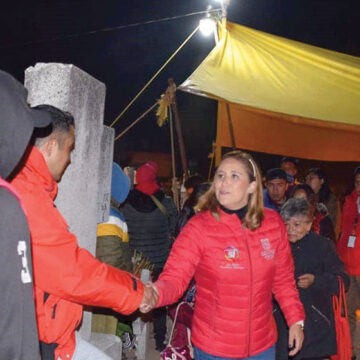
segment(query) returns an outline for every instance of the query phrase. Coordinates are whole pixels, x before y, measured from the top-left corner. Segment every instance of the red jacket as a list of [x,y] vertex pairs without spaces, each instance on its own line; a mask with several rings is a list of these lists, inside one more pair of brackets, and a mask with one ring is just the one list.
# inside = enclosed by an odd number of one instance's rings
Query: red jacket
[[265,208],[265,217],[260,228],[254,232],[242,227],[237,215],[230,215],[221,211],[219,222],[208,212],[201,213],[192,218],[184,228],[175,242],[163,272],[156,283],[160,294],[158,306],[163,306],[175,302],[187,287],[190,280],[194,275],[197,284],[194,315],[192,325],[192,340],[195,346],[206,352],[219,357],[245,358],[262,352],[275,344],[277,336],[276,327],[273,317],[272,294],[274,294],[282,309],[289,325],[305,319],[304,310],[299,298],[294,279],[294,266],[284,224],[276,212]]
[[358,196],[355,189],[350,195],[346,197],[342,212],[341,231],[341,236],[337,246],[338,251],[340,258],[343,262],[345,266],[346,271],[351,275],[360,275],[360,217],[355,228],[355,233],[356,239],[354,248],[348,246],[349,237],[352,233],[354,228],[355,220],[358,213],[357,200]]
[[[48,169],[45,160],[39,150],[34,147],[24,167],[11,183],[21,195],[27,215],[31,236],[32,246],[36,313],[40,340],[49,343],[56,343],[60,345],[56,348],[55,358],[67,359],[72,357],[75,346],[75,329],[81,323],[83,306],[80,304],[107,307],[124,314],[130,314],[139,307],[143,294],[143,284],[129,274],[100,262],[85,249],[78,246],[76,236],[68,230],[68,225],[53,203],[57,190],[57,186]],[[44,303],[45,293],[51,294]]]

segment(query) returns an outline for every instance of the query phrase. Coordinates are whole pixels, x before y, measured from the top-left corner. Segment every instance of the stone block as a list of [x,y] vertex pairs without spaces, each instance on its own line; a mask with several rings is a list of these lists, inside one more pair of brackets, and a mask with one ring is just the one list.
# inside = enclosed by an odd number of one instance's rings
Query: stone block
[[[133,328],[133,332],[135,336],[136,340],[135,344],[136,348],[136,355],[139,360],[146,360],[146,354],[148,353],[150,345],[150,322],[144,322],[140,316],[132,324]],[[142,269],[140,278],[144,284],[145,283],[150,280],[150,271],[147,269]]]

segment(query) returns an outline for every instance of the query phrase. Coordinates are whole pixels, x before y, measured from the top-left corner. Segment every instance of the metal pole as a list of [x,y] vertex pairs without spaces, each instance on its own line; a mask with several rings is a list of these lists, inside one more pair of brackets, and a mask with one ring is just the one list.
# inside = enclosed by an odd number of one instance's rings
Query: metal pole
[[171,106],[173,113],[175,121],[175,125],[178,139],[181,162],[185,178],[186,180],[189,176],[186,157],[185,146],[182,131],[179,114],[176,101],[176,85],[173,79],[170,78],[168,81],[169,87],[172,91],[172,97]]
[[226,108],[227,112],[228,122],[230,136],[232,148],[234,150],[236,149],[236,145],[234,133],[232,121],[231,115],[230,108],[228,103],[226,103]]
[[172,176],[173,174],[172,181],[172,185],[173,199],[176,207],[179,212],[180,210],[180,205],[179,190],[177,184],[176,173],[175,152],[174,134],[172,110],[171,111],[170,105],[168,109],[169,111],[169,118],[170,128],[171,148],[172,169]]

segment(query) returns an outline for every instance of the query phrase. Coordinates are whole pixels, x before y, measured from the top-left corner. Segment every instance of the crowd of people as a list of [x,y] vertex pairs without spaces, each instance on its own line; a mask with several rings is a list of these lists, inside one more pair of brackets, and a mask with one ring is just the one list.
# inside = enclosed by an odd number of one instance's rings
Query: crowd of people
[[[360,233],[360,167],[354,171],[354,190],[346,199],[340,216],[338,201],[330,189],[326,174],[319,168],[308,169],[304,184],[297,180],[297,159],[283,158],[278,168],[269,169],[263,178],[258,165],[250,154],[240,151],[233,151],[225,154],[215,172],[213,182],[207,182],[200,176],[190,177],[185,183],[188,198],[178,210],[172,198],[163,192],[157,181],[158,165],[152,161],[141,164],[131,176],[114,162],[112,170],[110,219],[98,226],[96,257],[80,246],[54,203],[59,183],[70,162],[76,134],[75,123],[71,114],[49,105],[40,105],[32,109],[26,104],[26,89],[7,73],[0,71],[0,204],[1,210],[0,235],[3,246],[0,281],[2,288],[0,359],[55,360],[106,360],[111,358],[82,338],[78,332],[84,305],[94,307],[93,331],[116,334],[120,323],[132,327],[129,315],[139,310],[144,313],[151,312],[157,349],[162,352],[166,345],[166,325],[167,309],[182,299],[188,302],[189,315],[182,326],[190,328],[195,360],[249,359],[253,360],[326,359],[338,352],[332,301],[341,281],[347,290],[347,302],[354,358],[358,350],[355,337],[356,311],[360,305],[360,246],[357,240]],[[152,280],[145,284],[140,281],[138,271],[146,267],[152,274]],[[336,225],[340,223],[340,235],[336,235]],[[135,261],[140,253],[140,264]]]

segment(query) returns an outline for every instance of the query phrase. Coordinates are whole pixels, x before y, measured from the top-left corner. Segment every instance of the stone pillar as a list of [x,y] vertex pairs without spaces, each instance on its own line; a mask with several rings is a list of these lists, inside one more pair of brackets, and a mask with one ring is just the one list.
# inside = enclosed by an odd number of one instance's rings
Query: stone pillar
[[98,200],[98,214],[97,218],[99,223],[108,221],[110,210],[111,188],[111,178],[113,157],[114,139],[115,134],[114,129],[103,125],[103,128],[100,146],[100,162],[99,167]]
[[[71,156],[72,163],[66,171],[59,185],[59,192],[56,200],[56,204],[68,223],[71,231],[76,235],[80,246],[87,249],[94,255],[96,246],[96,229],[97,223],[106,220],[109,214],[109,207],[111,179],[111,167],[113,151],[114,130],[103,126],[103,120],[105,97],[105,85],[75,66],[56,63],[38,63],[33,67],[29,67],[25,72],[25,86],[29,92],[28,102],[33,106],[41,104],[49,104],[71,113],[75,119],[75,149]],[[81,332],[84,339],[89,339],[91,332],[91,313],[85,312]]]
[[[137,359],[142,360],[146,360],[146,356],[149,351],[150,327],[150,322],[144,322],[139,316],[132,324],[133,328],[133,332],[136,338],[136,344],[135,342],[136,350],[136,355]],[[147,269],[142,269],[140,277],[143,283],[145,283],[151,280],[150,271]]]

